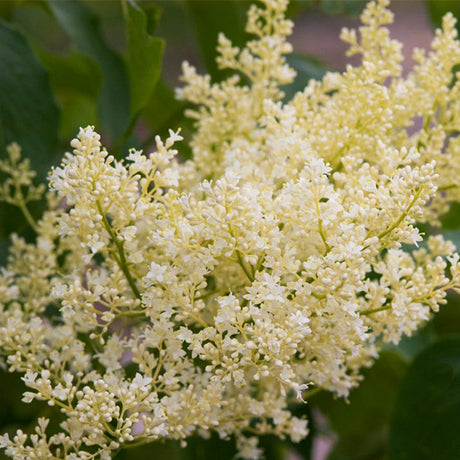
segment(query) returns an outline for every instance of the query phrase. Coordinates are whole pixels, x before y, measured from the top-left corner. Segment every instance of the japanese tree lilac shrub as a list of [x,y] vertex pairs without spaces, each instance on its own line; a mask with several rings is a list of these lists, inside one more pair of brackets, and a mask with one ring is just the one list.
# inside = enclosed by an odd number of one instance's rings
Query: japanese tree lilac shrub
[[[453,244],[436,235],[423,240],[416,223],[439,226],[440,218],[460,196],[460,82],[452,70],[460,61],[460,48],[452,15],[446,15],[429,52],[414,50],[415,68],[403,78],[401,44],[390,38],[386,25],[393,21],[386,0],[370,3],[362,14],[360,31],[344,30],[341,37],[350,44],[349,55],[361,54],[362,63],[341,73],[328,72],[321,81],[311,81],[289,101],[284,101],[282,88],[296,76],[284,58],[292,49],[286,39],[293,25],[284,15],[288,0],[267,0],[249,9],[246,31],[255,37],[241,50],[223,36],[219,38],[217,62],[221,68],[233,70],[233,76],[216,85],[185,62],[179,97],[195,104],[190,113],[196,129],[191,142],[193,159],[184,163],[175,160],[180,133],[171,131],[167,140],[157,139],[154,153],[131,150],[124,161],[117,161],[102,146],[94,127],[83,128],[71,143],[73,149],[49,175],[48,208],[36,223],[28,212],[27,203],[42,196],[45,190],[32,184],[33,175],[16,144],[9,147],[9,160],[0,164],[10,178],[1,185],[1,198],[20,207],[38,234],[34,244],[13,236],[8,263],[0,275],[0,352],[9,371],[21,373],[28,389],[22,401],[42,400],[59,407],[64,417],[59,433],[46,433],[48,420],[40,418],[34,435],[1,436],[0,445],[12,459],[110,459],[120,448],[163,439],[187,440],[190,435],[235,435],[240,457],[254,459],[261,455],[256,436],[268,433],[298,441],[308,434],[308,421],[292,416],[287,401],[308,400],[309,392],[323,389],[344,397],[360,382],[360,369],[371,365],[383,343],[396,343],[417,329],[444,303],[447,289],[460,290],[460,262]],[[46,314],[51,305],[59,314]]]

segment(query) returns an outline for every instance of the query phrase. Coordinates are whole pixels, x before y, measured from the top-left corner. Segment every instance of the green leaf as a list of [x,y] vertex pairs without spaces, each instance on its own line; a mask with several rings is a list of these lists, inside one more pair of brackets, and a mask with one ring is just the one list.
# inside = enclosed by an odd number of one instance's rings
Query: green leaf
[[[20,429],[27,434],[33,434],[39,416],[50,418],[51,422],[49,426],[51,430],[56,429],[62,417],[58,409],[50,407],[43,401],[39,401],[35,400],[26,404],[21,401],[23,393],[30,389],[25,386],[18,373],[10,373],[0,368],[0,434],[8,433],[11,437],[15,435],[17,430]],[[0,460],[12,459],[3,454],[3,450],[0,450]]]
[[[386,350],[395,352],[403,359],[407,362],[412,362],[415,357],[423,350],[427,348],[431,344],[435,343],[438,337],[433,330],[432,322],[430,322],[422,328],[414,332],[412,336],[403,336],[398,345],[388,344],[384,345]],[[441,307],[442,310],[447,307]],[[440,314],[438,313],[435,318]]]
[[222,439],[214,432],[208,439],[204,440],[203,438],[195,436],[188,439],[187,442],[187,446],[183,454],[183,460],[234,460],[236,455],[236,451],[234,439],[230,437],[227,441]]
[[132,2],[122,1],[128,45],[127,60],[127,64],[131,95],[131,111],[132,117],[136,117],[139,112],[144,108],[148,101],[159,78],[160,74],[164,45],[164,41],[161,39],[152,35],[153,31],[152,24],[157,22],[159,15],[159,9],[155,8],[141,9],[136,3]]
[[442,217],[442,228],[446,230],[454,230],[460,228],[460,203],[455,202],[450,205],[449,211]]
[[410,368],[399,394],[391,427],[389,450],[389,460],[450,460],[459,458],[460,442],[460,340],[445,340],[435,344],[419,354]]
[[306,86],[310,79],[320,80],[328,70],[327,66],[317,59],[313,57],[308,56],[297,53],[293,53],[286,56],[287,62],[297,73],[295,80],[290,84],[282,88],[285,93],[285,100],[290,100],[298,91],[302,91]]
[[102,69],[103,79],[98,102],[98,112],[104,133],[108,134],[113,141],[118,139],[124,134],[130,119],[130,101],[128,77],[122,58],[107,45],[100,31],[98,18],[87,5],[77,0],[57,1],[49,0],[48,4],[56,19],[62,28],[72,40],[81,53],[92,58]]
[[186,2],[190,16],[194,24],[202,56],[207,69],[213,79],[218,80],[223,78],[226,74],[218,69],[216,62],[216,54],[217,40],[219,33],[223,33],[232,41],[235,46],[243,46],[246,41],[246,34],[244,30],[246,20],[245,13],[249,3],[241,0],[212,1],[202,0],[186,0]]
[[176,99],[173,91],[165,81],[164,79],[160,79],[145,107],[143,116],[155,132],[161,136],[166,135],[169,129],[177,129],[177,127],[181,127],[181,123],[184,119],[184,113],[185,103]]
[[50,53],[40,50],[39,54],[41,61],[49,71],[51,84],[54,93],[59,101],[61,110],[60,131],[60,137],[67,149],[69,140],[75,136],[78,131],[79,127],[97,123],[97,100],[102,80],[102,75],[100,69],[92,59],[84,55],[74,52],[64,56]]
[[21,145],[24,156],[30,158],[33,166],[44,177],[56,154],[59,114],[56,103],[50,88],[48,73],[35,56],[22,34],[10,25],[0,20],[0,156],[5,156],[5,146],[14,141]]
[[[49,84],[48,73],[35,56],[22,34],[10,25],[0,20],[0,157],[4,157],[6,153],[6,146],[14,141],[21,145],[24,156],[30,158],[33,168],[37,170],[39,179],[43,180],[55,157],[57,146],[59,112]],[[8,244],[8,235],[12,232],[21,232],[25,227],[25,222],[23,217],[17,209],[4,203],[0,203],[0,261],[1,265],[5,264]]]
[[349,403],[342,399],[336,399],[328,393],[319,393],[312,400],[313,407],[317,406],[328,419],[332,428],[338,436],[338,440],[335,446],[332,458],[352,460],[359,460],[379,458],[384,454],[388,431],[388,427],[393,407],[396,399],[398,388],[404,376],[406,369],[406,365],[403,359],[393,352],[383,352],[378,360],[372,367],[363,372],[364,379],[358,388],[350,392]]
[[460,337],[460,296],[457,294],[449,294],[447,297],[447,304],[440,307],[439,312],[434,317],[430,324],[432,330],[436,333],[438,337],[448,338],[456,335]]
[[[283,441],[285,448],[281,451],[286,453],[286,450],[291,453],[293,457],[302,459],[303,460],[311,460],[313,455],[313,442],[317,433],[317,429],[312,411],[312,404],[309,402],[305,404],[296,402],[295,404],[290,404],[289,409],[294,416],[300,418],[304,418],[307,420],[309,433],[307,437],[296,443],[292,442],[289,437]],[[281,459],[289,458],[286,454]]]
[[81,94],[95,100],[99,92],[102,80],[102,75],[98,65],[93,60],[82,54],[76,52],[72,52],[64,56],[39,50],[39,55],[41,62],[45,65],[49,72],[51,85],[55,93],[59,96],[72,96],[76,94]]
[[460,3],[456,0],[426,0],[427,7],[430,19],[435,27],[440,27],[442,23],[442,17],[448,12],[452,12],[456,18],[460,17]]
[[260,436],[260,446],[264,452],[264,460],[284,460],[287,458],[290,451],[289,446],[286,440],[282,441],[279,437],[272,435]]

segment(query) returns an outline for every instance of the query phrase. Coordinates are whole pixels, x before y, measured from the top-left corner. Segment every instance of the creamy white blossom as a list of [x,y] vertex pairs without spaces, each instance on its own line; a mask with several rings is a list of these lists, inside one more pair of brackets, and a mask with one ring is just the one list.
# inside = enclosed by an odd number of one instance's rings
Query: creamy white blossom
[[[460,48],[452,15],[446,15],[429,52],[413,51],[417,64],[407,78],[401,75],[401,44],[391,38],[385,25],[393,21],[386,0],[370,3],[363,13],[360,32],[344,30],[341,37],[350,44],[349,54],[361,54],[362,62],[341,73],[328,73],[321,81],[311,81],[289,101],[284,101],[282,87],[295,77],[283,56],[292,50],[286,39],[293,25],[284,15],[288,0],[263,0],[263,5],[249,8],[247,31],[255,37],[242,50],[220,35],[218,64],[235,74],[218,85],[185,63],[179,96],[195,104],[189,112],[197,128],[191,141],[193,161],[175,162],[180,134],[172,131],[166,141],[157,138],[154,153],[131,150],[124,161],[117,161],[102,146],[94,127],[82,128],[59,167],[50,172],[49,208],[36,224],[28,214],[26,202],[40,197],[44,190],[32,187],[33,174],[15,144],[9,148],[9,161],[0,161],[0,169],[11,177],[0,187],[0,197],[22,208],[38,232],[35,244],[14,235],[7,267],[0,272],[0,350],[11,372],[20,372],[28,389],[22,401],[43,400],[58,407],[65,417],[60,433],[46,435],[47,420],[39,419],[35,435],[1,436],[0,445],[11,458],[108,458],[123,445],[168,438],[183,441],[193,434],[235,435],[240,457],[254,460],[262,455],[255,435],[268,433],[298,441],[308,434],[307,420],[294,417],[288,409],[288,401],[308,400],[310,391],[327,390],[344,397],[359,383],[361,368],[371,365],[383,343],[396,343],[422,325],[445,301],[447,289],[460,290],[460,261],[454,245],[435,233],[441,217],[460,196],[460,128],[460,80],[453,70],[460,62]],[[416,223],[429,223],[434,234],[425,238]],[[49,315],[51,305],[61,313]]]

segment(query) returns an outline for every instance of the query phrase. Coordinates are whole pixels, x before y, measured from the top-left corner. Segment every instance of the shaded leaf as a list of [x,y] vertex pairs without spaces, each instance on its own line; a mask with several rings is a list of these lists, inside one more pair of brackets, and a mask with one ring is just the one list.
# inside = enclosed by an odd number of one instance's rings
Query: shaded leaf
[[317,428],[315,424],[315,420],[312,413],[312,404],[308,403],[297,403],[290,405],[289,409],[293,415],[299,418],[305,418],[308,423],[308,430],[309,432],[306,438],[297,443],[292,442],[289,437],[283,441],[289,452],[293,453],[295,457],[299,457],[303,460],[310,460],[312,457],[313,441],[317,433]]
[[78,131],[79,127],[97,123],[97,113],[96,109],[98,94],[101,86],[102,76],[100,69],[93,60],[86,56],[75,52],[64,56],[40,51],[40,59],[49,71],[51,84],[54,93],[59,100],[61,112],[60,129],[60,137],[67,148],[69,140],[75,136]]
[[76,93],[85,95],[95,100],[99,92],[102,80],[102,75],[100,70],[93,60],[82,54],[73,52],[63,56],[57,54],[40,51],[39,55],[41,62],[45,65],[49,72],[51,85],[56,95],[61,96],[72,95]]
[[221,439],[216,433],[212,433],[209,439],[204,440],[199,437],[192,437],[187,440],[187,446],[184,451],[183,456],[183,460],[234,460],[236,453],[235,443],[233,438],[226,440]]
[[128,73],[130,85],[131,103],[131,116],[135,117],[146,105],[159,78],[160,74],[164,44],[164,40],[153,36],[153,25],[158,20],[159,12],[159,8],[149,8],[145,10],[141,9],[138,5],[133,2],[123,1],[123,7],[127,36],[128,46],[127,55]]
[[389,460],[450,460],[458,458],[460,450],[460,438],[458,434],[460,430],[460,340],[444,340],[433,345],[418,355],[408,372],[399,394],[391,427],[389,450]]
[[[0,21],[0,60],[2,64],[0,68],[0,157],[4,157],[6,153],[6,146],[12,142],[16,142],[21,145],[24,157],[30,158],[33,168],[37,170],[40,180],[43,180],[55,157],[57,145],[59,114],[57,106],[50,88],[48,74],[46,70],[38,60],[21,33],[7,23]],[[20,232],[26,228],[25,221],[21,213],[15,208],[2,202],[0,206],[0,219],[2,223],[0,227],[0,263],[5,264],[8,244],[8,235],[13,232]]]
[[172,123],[176,119],[182,114],[185,106],[185,103],[176,99],[174,92],[165,81],[164,79],[160,79],[146,105],[143,116],[157,133],[169,128],[173,128]]
[[87,5],[77,0],[68,0],[64,2],[49,0],[48,4],[56,19],[67,34],[73,41],[79,52],[91,57],[102,69],[103,79],[98,102],[98,111],[103,131],[109,135],[113,141],[119,138],[124,134],[130,118],[130,102],[128,78],[124,64],[120,56],[107,45],[100,31],[98,18]]
[[460,15],[460,3],[456,0],[426,0],[427,7],[430,19],[435,27],[440,27],[442,23],[442,17],[448,12],[452,12],[457,19]]
[[358,388],[350,392],[349,403],[342,399],[336,399],[328,393],[319,393],[312,401],[313,407],[318,407],[324,415],[328,418],[332,428],[338,436],[338,440],[336,444],[331,458],[337,459],[358,460],[382,458],[385,452],[390,418],[400,384],[406,371],[406,365],[403,359],[394,352],[383,352],[373,367],[363,372],[364,379]]
[[395,352],[404,360],[409,363],[423,350],[427,348],[431,344],[435,343],[438,338],[434,331],[433,332],[432,322],[428,322],[424,327],[414,332],[412,336],[403,336],[398,345],[390,344],[386,344],[384,348],[387,351]]
[[440,337],[448,338],[450,336],[456,335],[460,336],[460,296],[457,294],[451,294],[447,296],[447,305],[441,306],[439,312],[434,317],[430,324],[433,331]]
[[33,165],[40,172],[42,179],[49,168],[56,152],[59,115],[58,109],[50,88],[48,74],[46,70],[35,56],[22,34],[5,22],[0,21],[0,60],[2,64],[0,70],[0,155],[5,156],[5,146],[14,141],[21,145],[24,156],[30,158]]
[[286,459],[290,449],[287,440],[282,441],[279,437],[271,435],[270,436],[266,435],[260,437],[260,445],[264,452],[264,460],[284,460]]
[[213,1],[199,0],[185,0],[192,20],[194,24],[202,56],[208,72],[215,80],[222,79],[226,73],[219,70],[216,63],[216,54],[217,40],[219,33],[223,33],[232,41],[235,46],[243,46],[246,41],[246,34],[244,30],[246,19],[245,12],[248,6],[248,2],[239,0]]
[[287,63],[295,70],[297,74],[295,80],[290,84],[283,87],[283,92],[284,90],[286,100],[290,100],[298,91],[302,91],[307,85],[310,79],[320,80],[328,70],[327,66],[317,59],[313,57],[308,56],[297,53],[293,53],[286,56]]
[[460,203],[455,202],[450,205],[449,211],[442,217],[442,228],[446,230],[454,230],[460,228]]
[[[28,390],[21,379],[19,374],[15,373],[10,373],[0,368],[0,434],[8,433],[10,435],[14,435],[19,428],[28,434],[32,433],[36,424],[37,418],[41,416],[53,418],[49,428],[57,428],[53,424],[60,419],[59,411],[49,406],[44,402],[35,400],[27,404],[21,402],[23,392]],[[12,459],[8,457],[0,449],[0,460],[7,459]]]

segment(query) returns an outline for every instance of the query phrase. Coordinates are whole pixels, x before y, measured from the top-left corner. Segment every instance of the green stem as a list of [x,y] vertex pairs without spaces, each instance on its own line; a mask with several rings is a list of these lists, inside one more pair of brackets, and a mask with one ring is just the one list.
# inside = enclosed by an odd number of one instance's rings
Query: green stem
[[123,242],[118,239],[113,229],[108,221],[106,216],[99,201],[96,201],[97,208],[102,218],[103,225],[110,236],[118,251],[118,257],[114,257],[119,267],[122,271],[125,276],[132,291],[136,298],[141,299],[141,295],[131,274],[128,265],[124,249]]
[[359,313],[361,314],[359,315],[368,316],[375,313],[388,310],[392,308],[392,305],[390,304],[385,306],[377,308],[365,310]]
[[247,268],[241,255],[241,253],[239,249],[236,249],[236,253],[238,261],[238,262],[248,279],[252,282],[254,281],[254,277],[251,274]]
[[37,225],[35,221],[35,220],[30,213],[23,199],[17,203],[17,204],[20,209],[22,212],[28,223],[37,234],[38,231]]
[[322,241],[325,247],[326,253],[327,254],[330,250],[331,249],[326,240],[323,229],[322,224],[321,213],[320,209],[317,195],[315,189],[315,201],[316,209],[318,220],[318,231]]
[[303,393],[303,399],[307,400],[314,395],[324,390],[320,387],[317,387]]
[[315,395],[316,394],[324,390],[324,389],[320,387],[316,387],[308,391],[302,393],[302,400],[300,400],[296,397],[294,397],[287,399],[287,403],[290,404],[299,404],[303,402],[304,403],[308,402],[308,399]]
[[202,300],[207,298],[219,292],[220,291],[216,289],[216,290],[209,291],[199,296],[193,298],[194,301],[198,300]]
[[138,441],[131,441],[133,442],[123,444],[123,448],[131,448],[140,446],[148,444],[153,442],[155,440],[150,438],[149,438],[145,438]]
[[396,228],[399,226],[399,225],[408,214],[410,210],[420,196],[422,189],[421,185],[416,192],[413,198],[406,208],[405,210],[393,225],[389,228],[383,232],[378,235],[379,240],[380,239],[384,237],[390,233]]

